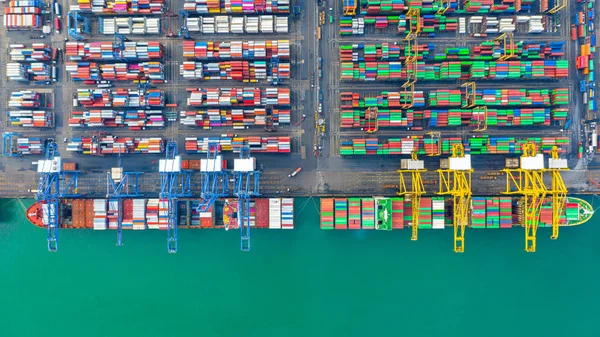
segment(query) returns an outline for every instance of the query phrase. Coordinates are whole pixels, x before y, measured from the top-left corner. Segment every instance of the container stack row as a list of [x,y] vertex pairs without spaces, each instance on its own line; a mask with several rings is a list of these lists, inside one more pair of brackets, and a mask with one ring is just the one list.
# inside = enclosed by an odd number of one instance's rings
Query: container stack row
[[225,16],[203,17],[189,17],[185,19],[185,25],[189,32],[194,32],[205,34],[285,34],[289,32],[289,21],[287,16],[260,15],[258,16]]
[[164,0],[133,0],[129,1],[123,0],[77,0],[77,4],[70,6],[70,11],[79,11],[83,13],[91,13],[99,15],[106,14],[113,14],[146,15],[159,15],[163,12]]
[[[119,208],[119,202],[116,200],[108,200],[107,204],[108,206],[107,211],[108,229],[118,229],[119,213],[121,211],[125,212]],[[122,221],[122,225],[123,225],[127,222],[123,221]],[[123,216],[123,220],[125,220],[125,215],[124,213]]]
[[247,137],[225,136],[219,137],[205,137],[203,138],[189,137],[185,139],[185,149],[188,154],[202,153],[206,153],[210,142],[218,142],[221,151],[239,153],[243,146],[249,146],[251,152],[262,153],[291,153],[291,137],[267,137],[253,136]]
[[243,129],[253,126],[266,126],[269,118],[273,123],[273,125],[290,124],[291,109],[270,108],[252,108],[214,109],[196,110],[180,111],[180,123],[187,126],[193,126],[202,127],[205,129],[210,129],[214,127],[231,127],[234,129]]
[[[370,95],[365,97],[358,93],[350,92],[342,92],[340,96],[341,102],[341,127],[346,128],[364,127],[368,124],[366,110],[373,107],[377,107],[377,121],[379,127],[408,127],[421,126],[438,127],[467,125],[477,126],[480,120],[485,118],[481,109],[475,108],[459,108],[467,104],[467,99],[465,90],[444,89],[425,91],[415,91],[413,96],[407,96],[402,92],[383,92],[375,96]],[[568,107],[569,97],[567,88],[551,89],[490,89],[476,90],[474,98],[476,106],[500,107],[510,106],[512,109],[503,109],[489,108],[487,114],[487,125],[500,126],[553,125],[565,123],[568,116]],[[407,104],[412,104],[414,108],[406,109]],[[448,110],[438,108],[454,107]],[[439,109],[419,109],[427,107]]]
[[164,152],[164,140],[161,138],[145,138],[119,137],[108,135],[76,138],[71,138],[67,145],[67,151],[90,155],[127,154],[160,154]]
[[211,59],[224,60],[232,59],[239,60],[253,60],[278,58],[282,60],[290,58],[290,40],[235,41],[226,42],[212,41],[199,41],[183,40],[183,56],[188,59],[203,60],[213,60]]
[[83,81],[84,84],[97,84],[93,81],[103,80],[114,81],[135,81],[133,82],[148,80],[153,83],[164,83],[164,65],[160,62],[124,63],[101,64],[94,62],[66,62],[66,70],[73,80],[78,81]]
[[88,108],[129,108],[133,107],[138,108],[149,108],[164,107],[165,103],[164,93],[160,90],[156,89],[145,90],[133,89],[77,89],[75,105],[81,105]]
[[125,35],[136,35],[157,34],[161,34],[161,23],[160,18],[144,17],[99,17],[99,34],[110,35],[118,34]]
[[450,154],[452,145],[462,143],[465,148],[465,152],[473,155],[488,154],[521,154],[523,145],[529,142],[533,142],[541,152],[549,154],[553,146],[557,146],[560,153],[565,153],[569,145],[569,137],[493,137],[487,135],[483,135],[470,138],[465,142],[459,137],[445,137],[441,139],[437,138],[419,136],[415,136],[404,138],[391,138],[387,139],[369,138],[357,138],[350,140],[342,140],[340,153],[342,156],[361,155],[409,155],[415,150],[420,154],[425,154],[434,155],[441,152],[443,154]]
[[186,0],[184,4],[184,10],[196,12],[200,14],[256,14],[261,13],[284,14],[290,14],[290,0],[207,0]]
[[226,107],[231,106],[238,107],[276,106],[290,106],[290,89],[281,87],[263,88],[252,87],[238,88],[208,88],[188,88],[189,96],[187,100],[187,105],[191,107]]
[[281,205],[281,199],[277,198],[270,198],[269,201],[269,229],[280,229],[282,228]]
[[10,61],[15,62],[47,62],[52,60],[53,48],[45,43],[32,43],[30,47],[24,44],[10,44],[8,54],[9,52]]
[[35,137],[31,138],[18,137],[16,139],[16,143],[11,144],[11,152],[16,153],[22,155],[40,155],[44,154],[45,147],[44,146],[44,141],[40,138]]
[[42,95],[38,92],[33,91],[29,90],[23,90],[11,92],[8,103],[8,108],[25,109],[40,108],[42,105]]
[[39,128],[54,127],[54,116],[51,111],[37,110],[13,110],[6,112],[7,118],[11,126],[25,127],[32,128]]
[[281,62],[270,60],[272,61],[237,61],[205,62],[195,62],[191,61],[183,62],[180,66],[180,75],[187,79],[206,80],[234,80],[246,83],[255,83],[261,81],[278,82],[290,78],[290,62]]
[[86,61],[91,60],[112,61],[116,60],[139,61],[158,60],[164,58],[164,46],[158,42],[142,42],[124,41],[122,48],[117,47],[113,42],[107,41],[103,42],[66,42],[65,54],[72,61]]
[[164,127],[165,121],[163,111],[159,110],[123,110],[101,109],[94,109],[85,111],[72,111],[71,117],[68,122],[70,127],[128,127],[132,130],[139,130],[146,127]]
[[[568,74],[568,60],[540,60],[538,61],[449,61],[432,63],[418,62],[417,79],[421,81],[450,80],[476,80],[480,79],[497,80],[517,79],[536,80],[547,78],[553,79],[566,78]],[[341,80],[346,81],[370,81],[405,80],[407,76],[407,71],[402,62],[341,62]]]
[[57,69],[46,63],[38,62],[26,63],[8,62],[6,65],[6,76],[9,81],[20,81],[25,82],[32,81],[36,84],[51,84],[53,68]]
[[5,7],[3,13],[3,23],[6,30],[37,30],[42,28],[43,22],[43,11],[45,7],[45,3],[39,0],[13,0],[8,2],[8,7]]

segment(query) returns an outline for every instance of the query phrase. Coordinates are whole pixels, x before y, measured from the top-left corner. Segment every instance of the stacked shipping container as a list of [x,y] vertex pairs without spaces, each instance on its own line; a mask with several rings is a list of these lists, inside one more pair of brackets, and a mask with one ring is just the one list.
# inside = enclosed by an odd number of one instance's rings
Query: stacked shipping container
[[251,152],[278,153],[291,153],[290,137],[247,137],[223,136],[221,137],[210,137],[200,138],[190,137],[186,138],[185,143],[186,152],[189,154],[200,153],[207,153],[209,142],[218,142],[221,151],[232,151],[235,153],[240,153],[242,146],[249,146]]

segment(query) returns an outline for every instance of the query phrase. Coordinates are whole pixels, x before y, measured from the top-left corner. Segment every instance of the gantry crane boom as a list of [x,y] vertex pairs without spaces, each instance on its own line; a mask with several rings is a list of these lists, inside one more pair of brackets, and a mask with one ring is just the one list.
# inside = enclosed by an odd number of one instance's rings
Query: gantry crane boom
[[191,171],[182,169],[181,164],[181,158],[178,154],[177,143],[173,141],[167,142],[165,158],[159,161],[159,171],[161,180],[159,198],[159,213],[166,208],[168,217],[167,230],[167,247],[169,253],[176,253],[178,248],[178,221],[177,216],[178,212],[177,201],[178,197],[191,197],[192,193],[191,188]]
[[66,197],[78,197],[78,171],[63,171],[61,158],[58,152],[57,144],[52,139],[46,146],[44,159],[37,161],[37,171],[39,174],[39,179],[38,188],[35,192],[36,201],[42,206],[42,219],[43,225],[47,227],[47,242],[48,250],[52,252],[57,251],[58,245],[59,211],[59,198]]
[[123,198],[131,198],[140,196],[139,189],[138,190],[139,177],[143,172],[123,172],[121,153],[119,153],[118,160],[118,166],[111,168],[111,170],[107,172],[107,190],[106,197],[108,200],[109,209],[111,207],[115,208],[118,213],[117,232],[117,246],[122,246],[122,226],[123,204]]
[[552,232],[551,239],[557,239],[559,235],[560,216],[563,214],[565,207],[567,196],[567,190],[566,185],[561,175],[561,171],[568,170],[567,160],[563,159],[559,159],[558,153],[558,149],[555,145],[551,151],[551,157],[549,161],[549,166],[548,171],[550,171],[551,177],[551,190],[547,192],[552,195]]
[[471,186],[471,177],[473,172],[470,155],[465,154],[463,144],[454,144],[452,147],[452,154],[448,161],[448,167],[444,168],[438,169],[440,184],[439,195],[451,195],[453,198],[453,217],[454,239],[454,252],[464,252],[465,238],[465,228],[469,225],[472,193]]
[[528,143],[523,146],[523,152],[519,168],[506,168],[502,170],[507,176],[506,190],[502,194],[515,195],[522,195],[523,213],[523,221],[525,229],[525,248],[526,252],[535,252],[536,248],[536,241],[537,229],[539,224],[541,209],[548,191],[544,182],[544,172],[545,172],[543,155],[537,153],[536,145],[532,143]]
[[207,212],[209,209],[219,197],[228,196],[230,192],[229,185],[230,172],[222,166],[223,162],[219,149],[219,144],[216,142],[210,142],[208,146],[206,159],[202,159],[200,169],[202,185],[202,189],[200,202],[197,208],[197,212]]
[[[417,159],[417,153],[416,150],[411,153],[411,159],[405,159],[401,160],[401,169],[397,171],[399,174],[400,183],[397,195],[406,197],[411,199],[414,210],[418,210],[421,203],[421,196],[425,194],[425,191],[421,173],[426,172],[423,161]],[[412,211],[412,231],[411,240],[414,241],[418,240],[419,212],[417,211]],[[411,187],[409,190],[406,179],[405,174],[411,176]]]
[[234,187],[234,195],[238,197],[238,215],[240,231],[240,246],[242,251],[250,251],[250,198],[255,197],[260,195],[259,190],[259,183],[260,171],[256,170],[256,163],[255,158],[250,157],[250,149],[246,146],[242,146],[240,153],[240,158],[234,160],[234,176],[235,180]]

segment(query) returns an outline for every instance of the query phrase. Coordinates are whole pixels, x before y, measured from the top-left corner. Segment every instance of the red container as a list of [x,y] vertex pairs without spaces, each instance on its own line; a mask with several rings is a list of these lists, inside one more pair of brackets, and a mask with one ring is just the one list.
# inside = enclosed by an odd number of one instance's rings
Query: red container
[[260,228],[269,228],[269,198],[257,198],[254,203],[255,217],[255,227]]

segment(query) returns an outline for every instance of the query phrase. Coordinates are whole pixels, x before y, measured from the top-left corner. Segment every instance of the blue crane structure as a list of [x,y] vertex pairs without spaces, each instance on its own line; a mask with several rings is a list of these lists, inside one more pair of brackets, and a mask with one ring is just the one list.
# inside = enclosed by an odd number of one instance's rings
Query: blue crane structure
[[188,170],[183,170],[181,166],[181,158],[178,154],[178,147],[176,141],[168,141],[166,148],[166,158],[159,161],[160,184],[159,205],[159,217],[161,217],[160,210],[166,201],[166,208],[168,209],[167,246],[169,253],[176,253],[178,246],[178,233],[177,235],[178,217],[177,198],[182,197],[192,197],[191,182],[191,175],[192,171]]
[[121,157],[119,153],[118,162],[118,166],[113,168],[107,172],[107,190],[106,197],[108,200],[108,207],[113,209],[116,208],[118,214],[117,231],[117,246],[122,246],[122,225],[123,203],[123,198],[139,197],[140,195],[138,188],[139,177],[143,172],[123,172]]
[[259,196],[259,185],[260,171],[256,170],[256,165],[255,158],[250,157],[250,150],[248,146],[242,146],[240,154],[240,158],[234,161],[234,194],[238,199],[238,208],[237,212],[240,231],[240,243],[242,251],[250,251],[250,198]]
[[62,161],[58,151],[57,145],[54,141],[50,141],[46,147],[44,159],[37,161],[37,171],[39,174],[39,183],[35,195],[36,201],[42,206],[42,222],[47,228],[47,240],[48,250],[52,252],[57,251],[58,247],[59,209],[59,198],[70,197],[78,197],[78,171],[63,171],[62,166]]
[[2,138],[3,156],[10,157],[17,157],[22,155],[21,151],[19,151],[18,146],[18,144],[16,144],[16,139],[14,138],[19,136],[19,134],[11,132],[4,132]]
[[219,144],[216,142],[208,142],[207,156],[206,159],[202,159],[200,169],[202,186],[200,203],[197,208],[197,212],[207,212],[217,199],[218,198],[227,196],[230,194],[229,183],[230,172],[225,168],[222,167],[222,158],[219,149]]
[[[91,34],[90,23],[88,18],[84,16],[80,15],[79,11],[69,11],[68,14],[67,21],[68,29],[68,33],[70,37],[77,41],[82,41],[86,39],[81,35],[80,36],[80,32],[87,34]],[[80,20],[82,23],[81,29],[79,28],[79,24]]]
[[113,47],[113,55],[116,60],[120,60],[123,61],[124,59],[123,53],[124,49],[124,43],[127,39],[123,35],[118,33],[119,32],[115,32],[114,36]]
[[179,36],[185,39],[191,39],[190,35],[189,30],[187,27],[187,20],[189,16],[189,12],[185,10],[181,10],[180,12],[179,19]]

